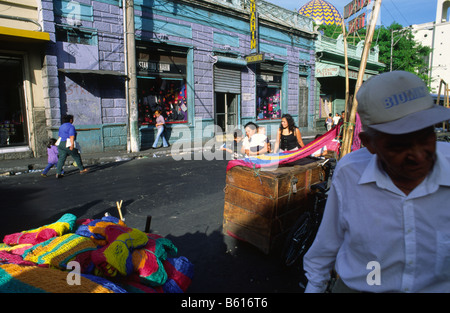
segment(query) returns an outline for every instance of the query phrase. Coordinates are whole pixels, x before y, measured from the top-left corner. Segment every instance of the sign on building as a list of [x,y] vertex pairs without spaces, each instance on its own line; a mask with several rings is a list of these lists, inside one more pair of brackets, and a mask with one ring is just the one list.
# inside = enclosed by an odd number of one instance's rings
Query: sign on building
[[259,42],[258,35],[258,16],[256,8],[256,0],[250,0],[250,26],[251,38],[250,45],[251,53],[258,53],[259,51],[258,46],[258,40]]
[[[370,4],[371,0],[354,0],[348,4],[344,7],[344,19],[347,19],[360,11],[369,4]],[[348,22],[348,33],[350,34],[356,32],[360,29],[364,28],[366,25],[366,13],[361,13],[363,14],[360,14],[355,18]]]

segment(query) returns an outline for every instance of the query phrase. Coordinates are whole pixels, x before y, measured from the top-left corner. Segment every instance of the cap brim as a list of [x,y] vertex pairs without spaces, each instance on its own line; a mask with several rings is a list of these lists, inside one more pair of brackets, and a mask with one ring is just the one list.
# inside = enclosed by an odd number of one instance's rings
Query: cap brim
[[369,125],[369,127],[381,132],[389,134],[402,134],[411,133],[434,125],[441,122],[445,121],[450,120],[450,109],[440,106],[434,106],[432,108],[418,112],[413,113],[406,116],[400,119],[391,122]]

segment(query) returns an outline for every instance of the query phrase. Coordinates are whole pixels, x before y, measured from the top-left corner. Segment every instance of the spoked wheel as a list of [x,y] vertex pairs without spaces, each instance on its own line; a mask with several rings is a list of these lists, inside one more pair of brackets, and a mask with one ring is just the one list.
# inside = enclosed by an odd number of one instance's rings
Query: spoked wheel
[[311,245],[313,236],[312,231],[314,226],[313,224],[314,222],[310,213],[306,211],[299,219],[293,228],[290,234],[287,239],[285,246],[283,250],[282,257],[284,262],[286,266],[291,266],[301,259],[307,251]]

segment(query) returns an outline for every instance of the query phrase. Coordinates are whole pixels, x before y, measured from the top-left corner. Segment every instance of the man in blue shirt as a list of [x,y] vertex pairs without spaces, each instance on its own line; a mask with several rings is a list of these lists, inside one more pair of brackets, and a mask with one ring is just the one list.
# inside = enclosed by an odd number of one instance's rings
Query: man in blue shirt
[[59,155],[56,178],[60,178],[64,175],[61,174],[63,166],[68,155],[72,157],[76,163],[77,166],[80,170],[80,175],[85,173],[89,170],[84,167],[78,149],[75,148],[76,132],[75,127],[72,125],[73,121],[73,115],[64,115],[62,119],[62,124],[59,129],[59,137],[61,137],[60,143],[58,147]]

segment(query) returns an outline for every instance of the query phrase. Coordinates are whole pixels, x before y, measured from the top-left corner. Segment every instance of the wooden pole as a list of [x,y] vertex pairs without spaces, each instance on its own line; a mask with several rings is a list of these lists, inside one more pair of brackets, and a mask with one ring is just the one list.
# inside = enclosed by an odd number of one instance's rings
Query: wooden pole
[[343,144],[341,150],[341,158],[347,154],[351,152],[351,146],[353,138],[353,134],[355,126],[356,117],[356,113],[358,104],[356,99],[356,95],[362,83],[367,63],[367,60],[371,45],[373,37],[376,24],[378,18],[381,5],[381,0],[375,0],[374,6],[368,31],[365,42],[364,48],[362,54],[360,67],[357,78],[351,111],[347,128],[344,129]]
[[345,114],[344,125],[347,125],[346,121],[350,120],[349,119],[348,113],[349,93],[349,82],[348,67],[348,63],[347,42],[347,37],[344,20],[342,18],[342,28],[344,44],[344,53],[345,73],[345,82],[346,86],[345,95],[345,108],[344,110]]

